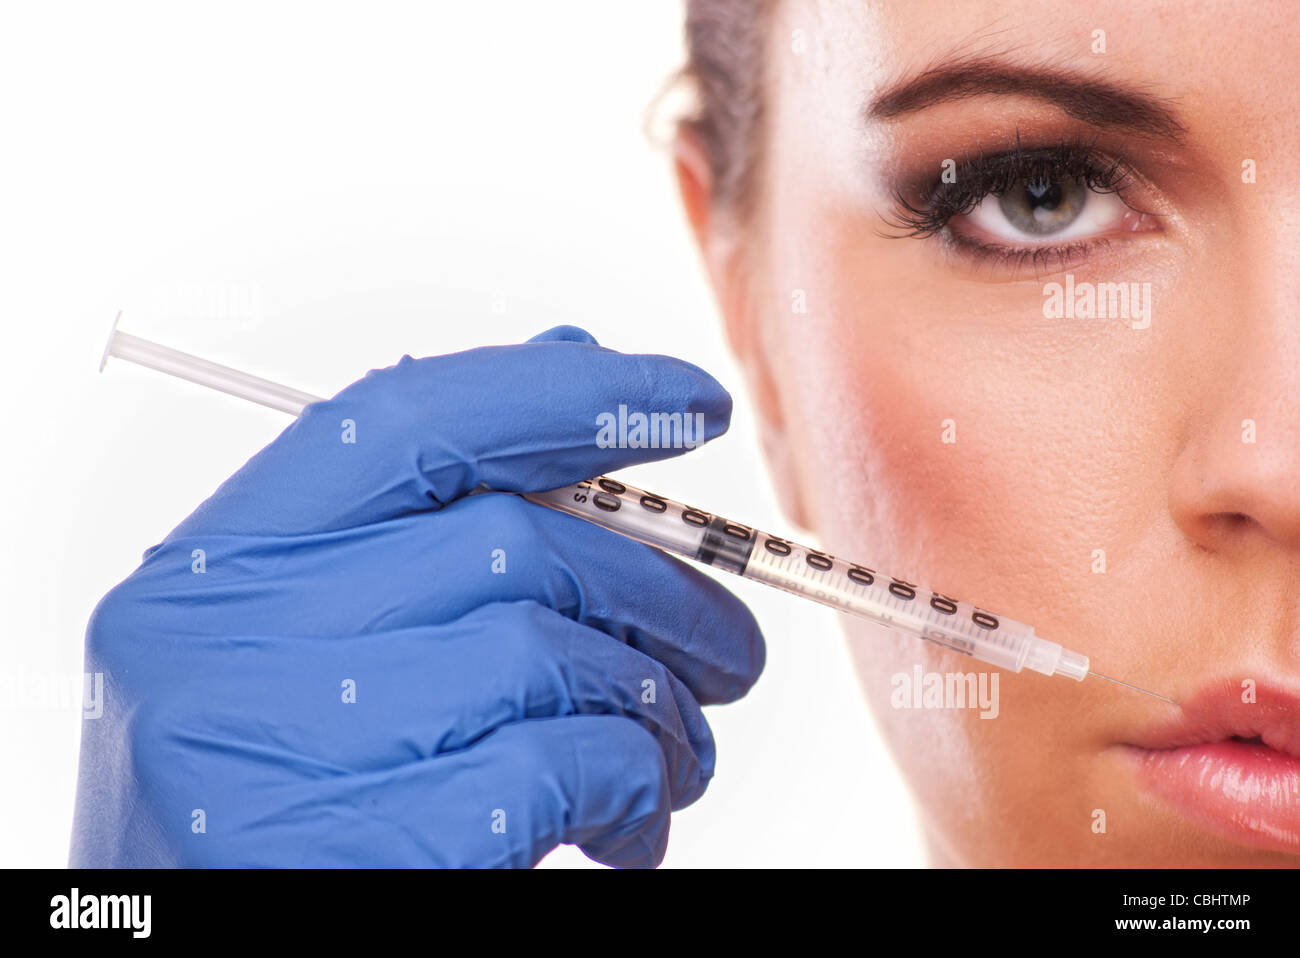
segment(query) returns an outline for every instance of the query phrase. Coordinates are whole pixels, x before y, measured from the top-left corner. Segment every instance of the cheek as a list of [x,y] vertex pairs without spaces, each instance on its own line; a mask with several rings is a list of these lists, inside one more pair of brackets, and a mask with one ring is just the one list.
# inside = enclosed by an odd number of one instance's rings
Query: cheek
[[[1169,524],[1164,481],[1178,438],[1155,435],[1161,396],[1145,392],[1154,344],[1081,327],[1066,330],[1043,327],[1038,289],[1023,289],[1024,306],[969,313],[974,297],[967,287],[938,290],[931,280],[886,273],[887,249],[844,255],[805,242],[786,255],[798,268],[770,273],[789,290],[807,286],[807,314],[772,316],[769,351],[783,377],[780,392],[788,439],[798,451],[800,487],[815,532],[831,552],[1031,624],[1044,636],[1097,656],[1129,642],[1134,630],[1115,620],[1112,610],[1133,605],[1122,576],[1093,574],[1094,549],[1105,549],[1111,562],[1168,541]],[[1101,743],[1077,710],[1110,690],[1062,685],[1066,679],[1000,674],[1000,715],[987,721],[971,710],[899,710],[891,702],[892,684],[899,674],[996,671],[989,667],[864,622],[843,620],[866,698],[938,834],[967,849],[989,843],[977,857],[988,863],[1035,839],[1018,828],[1018,804],[1034,821],[1087,819],[1088,809],[1069,804],[1095,769],[1087,762]],[[990,823],[1007,822],[1006,834]]]
[[981,290],[899,277],[884,272],[889,247],[845,254],[823,248],[807,315],[778,320],[775,350],[787,375],[782,402],[799,455],[801,489],[816,529],[830,551],[1037,626],[1042,633],[1078,624],[1086,595],[1103,585],[1092,570],[1099,549],[1111,560],[1174,534],[1165,496],[1170,464],[1178,451],[1176,429],[1163,439],[1158,432],[1161,397],[1152,391],[1152,358],[1162,352],[1152,332],[1044,323],[1041,288],[1026,283],[1013,290],[983,288],[982,315],[969,313]]
[[1080,529],[1062,506],[1090,486],[1077,465],[1089,461],[1084,439],[1076,440],[1078,448],[1047,454],[1042,439],[1082,432],[1068,397],[1058,390],[1029,405],[1023,402],[1024,369],[1008,370],[990,343],[962,339],[937,327],[927,328],[914,317],[873,311],[852,317],[842,307],[834,314],[845,318],[806,340],[797,359],[802,382],[817,384],[798,397],[796,414],[807,426],[802,481],[813,502],[818,529],[829,549],[894,575],[1026,620],[1030,611],[1015,593],[1029,568],[1041,570],[1063,551],[1080,551],[1094,530]]

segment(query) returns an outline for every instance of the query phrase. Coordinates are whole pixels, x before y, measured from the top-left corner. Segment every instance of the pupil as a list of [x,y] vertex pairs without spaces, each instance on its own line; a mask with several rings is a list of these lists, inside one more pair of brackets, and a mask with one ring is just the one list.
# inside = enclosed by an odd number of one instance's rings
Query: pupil
[[1060,203],[1063,197],[1063,191],[1060,185],[1052,182],[1045,178],[1039,178],[1026,182],[1025,188],[1029,205],[1031,210],[1043,209],[1048,210],[1054,210]]
[[1047,172],[1022,179],[1019,184],[998,197],[998,204],[1007,221],[1022,231],[1036,235],[1047,236],[1066,228],[1080,215],[1087,201],[1088,191],[1086,185],[1070,177],[1053,177]]

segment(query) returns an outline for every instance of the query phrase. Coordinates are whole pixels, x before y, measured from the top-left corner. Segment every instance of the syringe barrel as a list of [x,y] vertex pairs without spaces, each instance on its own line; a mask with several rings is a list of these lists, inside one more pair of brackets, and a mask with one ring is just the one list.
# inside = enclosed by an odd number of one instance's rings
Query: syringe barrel
[[571,514],[647,544],[676,553],[877,622],[995,666],[1018,672],[1027,667],[1051,676],[1058,672],[1080,680],[1087,673],[1087,660],[1034,635],[1032,627],[876,571],[642,490],[610,477],[600,477],[548,492],[524,494],[528,500]]
[[524,498],[540,505],[573,515],[649,545],[694,559],[700,554],[712,516],[669,499],[657,496],[608,477],[599,477],[549,491],[522,493]]
[[864,566],[854,564],[819,551],[763,534],[745,572],[745,576],[882,624],[987,663],[1016,672],[1022,671],[1035,640],[1032,627],[1000,615],[995,615],[964,602]]

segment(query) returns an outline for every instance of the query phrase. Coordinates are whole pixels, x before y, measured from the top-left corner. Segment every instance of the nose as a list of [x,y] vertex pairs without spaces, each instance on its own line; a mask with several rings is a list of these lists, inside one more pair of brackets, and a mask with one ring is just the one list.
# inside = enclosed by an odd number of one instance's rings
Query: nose
[[1300,556],[1300,302],[1294,281],[1277,279],[1295,275],[1300,262],[1299,243],[1287,263],[1272,262],[1273,269],[1290,271],[1259,279],[1270,290],[1264,300],[1253,298],[1252,315],[1235,316],[1233,339],[1210,365],[1222,374],[1221,386],[1198,406],[1197,416],[1189,425],[1186,443],[1177,455],[1171,480],[1170,508],[1174,521],[1189,539],[1214,553],[1256,549],[1268,541]]

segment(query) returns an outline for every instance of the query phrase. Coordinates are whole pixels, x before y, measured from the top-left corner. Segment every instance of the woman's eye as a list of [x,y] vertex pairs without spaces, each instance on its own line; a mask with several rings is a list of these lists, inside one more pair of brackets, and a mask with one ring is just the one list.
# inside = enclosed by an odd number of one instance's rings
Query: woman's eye
[[1013,242],[1023,246],[1087,238],[1120,228],[1128,207],[1116,193],[1095,191],[1084,182],[1073,178],[1053,179],[1043,176],[1019,181],[1007,193],[987,195],[971,212],[952,218],[949,226],[961,234],[982,233],[987,235],[973,237],[987,241]]

